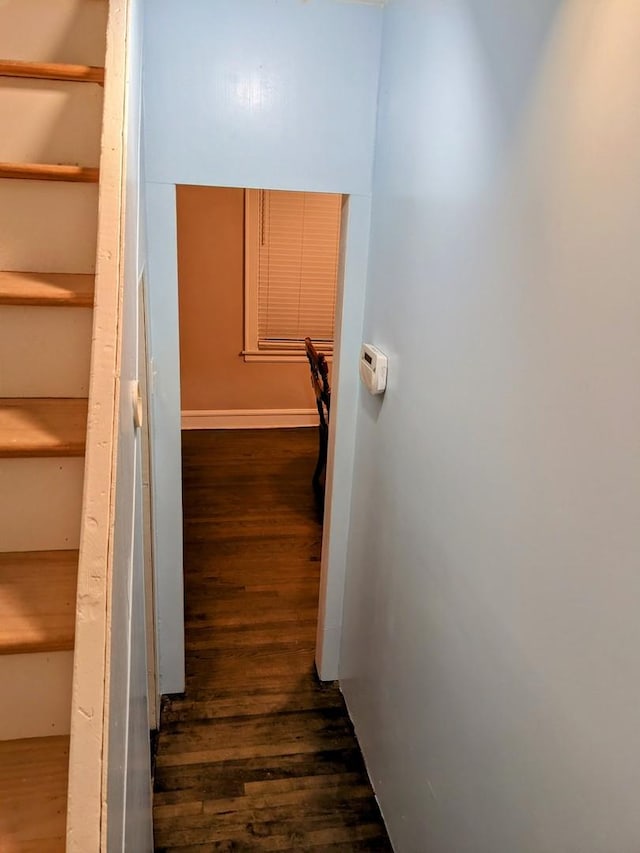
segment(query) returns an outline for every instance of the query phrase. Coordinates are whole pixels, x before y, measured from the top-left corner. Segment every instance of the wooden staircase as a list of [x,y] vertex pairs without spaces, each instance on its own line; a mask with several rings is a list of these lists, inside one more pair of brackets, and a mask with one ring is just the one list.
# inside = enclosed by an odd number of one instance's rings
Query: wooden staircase
[[0,6],[0,232],[0,534],[0,849],[9,853],[46,853],[65,850],[70,715],[78,562],[91,348],[93,293],[97,228],[97,209],[107,6],[106,0],[25,0]]
[[42,180],[53,181],[76,182],[97,183],[99,178],[99,172],[97,168],[68,165],[34,164],[0,163],[0,178]]
[[4,60],[0,60],[0,75],[4,77],[14,77],[47,80],[104,83],[104,68],[81,65],[54,63],[32,62]]

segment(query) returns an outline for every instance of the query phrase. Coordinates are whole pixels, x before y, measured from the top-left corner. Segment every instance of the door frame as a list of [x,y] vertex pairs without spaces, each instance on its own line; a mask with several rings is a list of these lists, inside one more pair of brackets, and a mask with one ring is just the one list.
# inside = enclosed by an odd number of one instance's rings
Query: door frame
[[[152,507],[154,526],[155,579],[159,686],[161,694],[184,691],[184,637],[181,472],[181,411],[179,351],[176,184],[149,182],[146,186],[147,261],[152,487]],[[341,192],[345,197],[342,220],[341,253],[336,310],[336,338],[334,347],[332,407],[329,440],[316,654],[316,664],[320,680],[330,681],[338,679],[353,470],[359,394],[358,362],[362,335],[369,246],[371,196],[345,193],[339,186],[324,191],[313,187],[287,187],[296,190]],[[212,180],[210,185],[229,185]]]
[[160,693],[158,683],[158,666],[157,655],[153,530],[151,458],[149,419],[148,378],[148,341],[145,270],[143,269],[138,280],[138,368],[140,401],[142,417],[140,432],[141,474],[142,496],[142,522],[146,627],[147,643],[147,677],[149,724],[150,730],[159,730],[160,716]]

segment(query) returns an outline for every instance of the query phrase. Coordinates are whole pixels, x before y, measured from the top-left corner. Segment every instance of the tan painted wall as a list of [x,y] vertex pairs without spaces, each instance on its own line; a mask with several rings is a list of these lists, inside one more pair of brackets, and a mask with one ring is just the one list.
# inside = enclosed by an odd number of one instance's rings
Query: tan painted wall
[[289,364],[246,363],[240,353],[243,348],[243,246],[244,190],[232,188],[177,186],[177,215],[182,409],[191,411],[261,409],[312,409],[315,405],[306,362]]

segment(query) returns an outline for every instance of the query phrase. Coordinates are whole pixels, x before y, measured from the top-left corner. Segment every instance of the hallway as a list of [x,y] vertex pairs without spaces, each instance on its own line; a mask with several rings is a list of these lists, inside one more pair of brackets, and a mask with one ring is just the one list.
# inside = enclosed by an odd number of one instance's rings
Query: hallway
[[155,776],[154,819],[156,851],[191,853],[219,850],[320,851],[389,851],[390,847],[338,686],[320,684],[315,676],[314,655],[322,529],[316,517],[310,479],[315,462],[317,435],[315,429],[236,431],[188,431],[183,433],[183,463],[187,677],[186,695],[170,698],[164,705]]

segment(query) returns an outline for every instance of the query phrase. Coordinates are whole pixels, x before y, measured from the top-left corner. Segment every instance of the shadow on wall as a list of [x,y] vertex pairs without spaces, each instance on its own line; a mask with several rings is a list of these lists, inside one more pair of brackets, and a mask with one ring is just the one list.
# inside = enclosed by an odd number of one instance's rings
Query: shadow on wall
[[541,49],[547,42],[554,25],[557,15],[566,4],[563,0],[539,0],[533,4],[505,4],[503,0],[491,0],[478,4],[467,0],[464,4],[470,27],[475,31],[469,36],[482,54],[481,59],[482,65],[490,77],[488,89],[499,96],[499,107],[507,127],[518,127],[519,117],[528,109],[529,97],[523,93],[531,92],[536,83],[539,70]]

